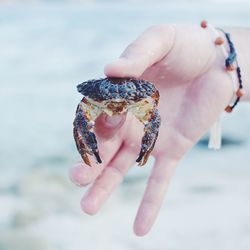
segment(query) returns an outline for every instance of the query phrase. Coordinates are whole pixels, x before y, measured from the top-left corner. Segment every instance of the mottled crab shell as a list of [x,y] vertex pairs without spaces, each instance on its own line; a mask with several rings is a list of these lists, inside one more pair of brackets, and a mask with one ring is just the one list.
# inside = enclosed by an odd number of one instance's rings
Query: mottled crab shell
[[77,90],[83,95],[95,101],[100,102],[113,99],[118,99],[137,102],[152,95],[153,93],[158,92],[154,86],[154,85],[147,81],[143,80],[139,80],[131,78],[104,78],[96,80],[90,80],[82,83],[77,86]]

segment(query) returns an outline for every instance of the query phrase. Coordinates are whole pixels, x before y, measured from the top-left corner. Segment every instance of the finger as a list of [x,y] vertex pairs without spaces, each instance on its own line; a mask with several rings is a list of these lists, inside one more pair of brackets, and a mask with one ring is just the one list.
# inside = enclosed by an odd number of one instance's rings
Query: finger
[[145,193],[137,213],[136,218],[134,224],[134,231],[137,236],[142,236],[146,234],[151,228],[156,218],[162,203],[168,186],[177,164],[177,161],[164,158],[165,157],[161,157],[156,160],[155,166],[153,169],[151,175],[149,179]]
[[91,168],[85,164],[81,161],[76,163],[69,171],[69,177],[74,184],[78,186],[85,186],[91,183],[102,171],[110,161],[117,152],[121,146],[122,140],[123,128],[121,128],[124,124],[124,131],[126,127],[124,123],[126,119],[126,115],[121,115],[113,117],[109,117],[102,114],[96,121],[95,128],[95,132],[97,136],[98,146],[99,144],[99,150],[103,163],[101,164],[92,163],[93,167]]
[[110,77],[132,77],[139,78],[147,68],[159,61],[166,56],[173,46],[174,42],[175,34],[175,25],[157,25],[159,26],[154,26],[148,29],[131,44],[127,47],[120,57],[120,58],[113,62],[107,65],[104,70],[105,74]]
[[83,161],[80,161],[75,164],[69,171],[69,177],[73,183],[77,185],[78,186],[85,186],[92,182],[93,182],[93,180],[97,178],[97,177],[103,170],[120,148],[122,142],[122,138],[118,135],[116,136],[111,140],[106,141],[100,144],[100,153],[103,160],[103,164],[92,163],[92,167],[87,166]]
[[126,115],[125,114],[112,116],[111,117],[105,114],[101,114],[97,119],[95,123],[95,132],[99,140],[100,143],[100,141],[102,142],[108,140],[109,140],[115,136],[121,128],[123,125],[126,119]]
[[83,198],[81,202],[81,206],[84,211],[89,214],[94,214],[98,212],[102,205],[108,198],[110,195],[122,181],[129,168],[135,163],[136,155],[135,151],[131,150],[128,146],[123,146],[121,149],[112,160],[110,164],[105,168],[103,172],[95,182]]

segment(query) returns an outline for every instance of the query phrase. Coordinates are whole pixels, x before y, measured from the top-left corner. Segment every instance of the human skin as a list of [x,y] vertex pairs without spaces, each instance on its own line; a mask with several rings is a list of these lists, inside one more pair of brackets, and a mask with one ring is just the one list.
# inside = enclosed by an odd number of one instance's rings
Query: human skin
[[[218,45],[215,45],[209,29],[203,29],[199,26],[183,25],[158,25],[148,29],[126,48],[119,59],[105,66],[105,74],[110,77],[132,77],[145,79],[155,84],[160,93],[159,111],[162,119],[159,136],[152,154],[155,158],[155,163],[148,181],[146,189],[137,213],[134,224],[134,231],[136,235],[143,236],[150,230],[157,216],[172,177],[179,162],[183,157],[209,129],[230,102],[233,94],[232,81],[229,75],[225,70],[224,65],[225,60]],[[96,121],[96,128],[101,156],[104,161],[101,165],[94,164],[92,168],[88,167],[81,161],[75,164],[70,171],[70,178],[76,185],[81,186],[91,185],[81,201],[81,206],[84,212],[92,215],[96,214],[110,195],[121,182],[129,169],[134,163],[140,148],[141,139],[143,131],[141,124],[130,114],[110,118],[103,115]],[[244,101],[250,101],[250,30],[246,28],[224,28],[230,33],[238,54],[238,61],[241,68],[244,89],[246,93],[242,99]]]

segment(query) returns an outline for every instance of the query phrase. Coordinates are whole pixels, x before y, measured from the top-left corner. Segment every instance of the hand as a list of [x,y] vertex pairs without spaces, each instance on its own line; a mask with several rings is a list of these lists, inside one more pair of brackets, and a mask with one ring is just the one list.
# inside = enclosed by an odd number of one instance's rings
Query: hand
[[[224,59],[219,49],[214,44],[210,32],[197,26],[182,26],[160,25],[148,29],[134,42],[125,49],[120,58],[105,67],[105,75],[112,77],[132,77],[145,79],[155,84],[160,93],[159,111],[162,118],[159,136],[154,149],[153,154],[156,160],[154,167],[148,181],[147,187],[135,220],[134,229],[136,235],[145,235],[151,228],[157,216],[172,176],[178,163],[184,155],[213,124],[229,103],[233,93],[231,79],[224,69]],[[96,127],[100,149],[104,163],[98,166],[89,167],[80,162],[70,170],[70,176],[72,181],[81,186],[93,183],[81,202],[82,209],[89,214],[95,214],[122,180],[129,168],[133,165],[139,151],[143,130],[142,125],[129,113],[127,116],[108,118],[103,115],[98,119]]]

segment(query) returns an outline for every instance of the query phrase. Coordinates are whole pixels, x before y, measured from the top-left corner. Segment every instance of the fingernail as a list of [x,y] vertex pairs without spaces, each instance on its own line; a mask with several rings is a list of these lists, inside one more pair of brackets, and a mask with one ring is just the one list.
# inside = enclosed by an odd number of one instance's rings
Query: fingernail
[[122,122],[123,118],[123,117],[119,115],[117,115],[110,117],[111,116],[106,116],[105,119],[105,125],[109,127],[115,127],[117,126]]

